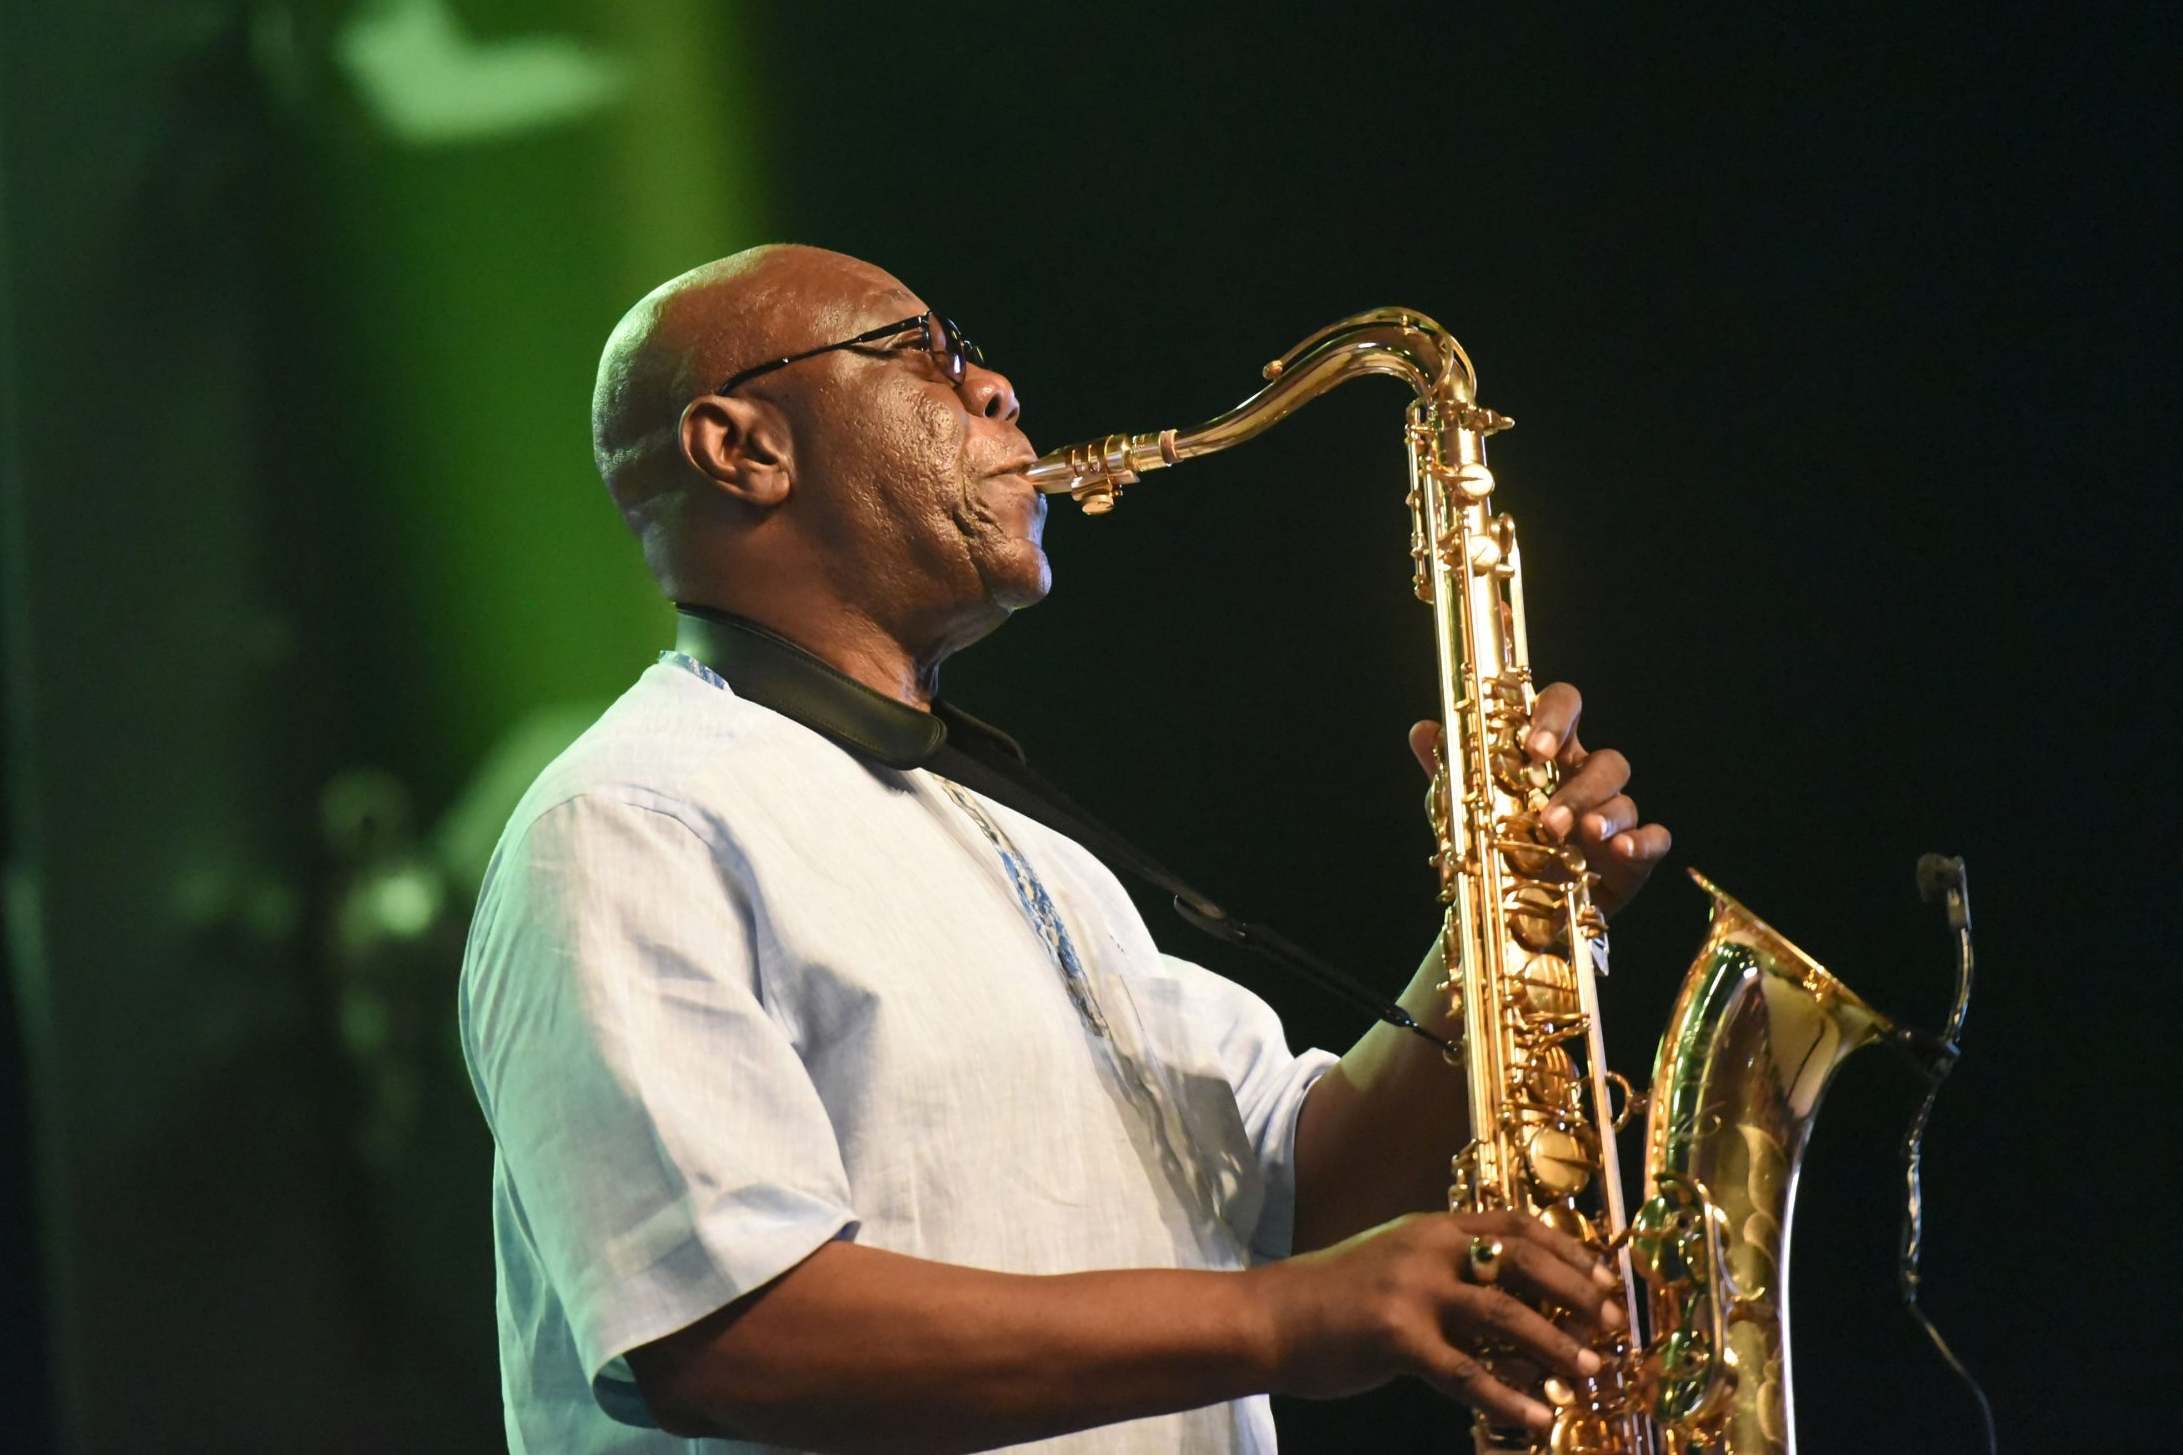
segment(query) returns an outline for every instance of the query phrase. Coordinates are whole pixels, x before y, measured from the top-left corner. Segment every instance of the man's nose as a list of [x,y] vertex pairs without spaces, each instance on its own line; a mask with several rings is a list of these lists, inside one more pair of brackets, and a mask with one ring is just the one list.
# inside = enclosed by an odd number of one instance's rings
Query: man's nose
[[966,363],[964,377],[958,388],[972,414],[1005,423],[1015,423],[1020,415],[1020,404],[1011,381],[998,371]]

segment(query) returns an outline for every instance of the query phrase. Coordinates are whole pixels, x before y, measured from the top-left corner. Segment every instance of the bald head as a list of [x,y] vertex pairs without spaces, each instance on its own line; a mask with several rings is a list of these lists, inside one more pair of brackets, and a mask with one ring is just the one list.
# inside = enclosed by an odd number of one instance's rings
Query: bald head
[[684,407],[734,373],[755,363],[816,346],[836,336],[828,331],[876,297],[899,298],[905,315],[923,307],[901,283],[871,264],[821,248],[771,243],[699,266],[659,286],[632,307],[611,333],[599,366],[593,400],[592,424],[596,465],[611,494],[641,539],[661,497],[698,481],[677,443],[677,426]]

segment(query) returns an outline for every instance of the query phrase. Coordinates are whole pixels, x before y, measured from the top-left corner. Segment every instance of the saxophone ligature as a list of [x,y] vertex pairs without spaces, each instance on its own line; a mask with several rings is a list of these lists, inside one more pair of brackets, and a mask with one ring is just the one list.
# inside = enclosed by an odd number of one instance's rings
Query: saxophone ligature
[[1091,515],[1105,515],[1142,475],[1246,442],[1337,385],[1367,374],[1393,375],[1412,390],[1405,421],[1413,589],[1434,620],[1444,752],[1428,798],[1451,1018],[1461,1019],[1467,1123],[1451,1162],[1451,1211],[1521,1210],[1579,1238],[1619,1268],[1632,1329],[1598,1336],[1604,1368],[1586,1381],[1546,1379],[1534,1390],[1555,1411],[1551,1432],[1538,1437],[1473,1422],[1477,1449],[1547,1455],[1754,1455],[1794,1451],[1787,1306],[1788,1241],[1797,1170],[1817,1104],[1842,1059],[1895,1027],[1809,957],[1695,872],[1712,901],[1711,928],[1685,976],[1658,1050],[1649,1096],[1641,1202],[1627,1210],[1614,1137],[1641,1101],[1606,1065],[1596,983],[1608,971],[1605,928],[1582,851],[1545,831],[1539,817],[1559,781],[1556,766],[1531,760],[1521,746],[1535,700],[1515,521],[1496,511],[1484,442],[1513,421],[1477,403],[1475,370],[1454,337],[1421,312],[1383,307],[1325,327],[1264,367],[1264,388],[1198,426],[1110,436],[1046,453],[1027,474],[1042,491],[1069,494]]

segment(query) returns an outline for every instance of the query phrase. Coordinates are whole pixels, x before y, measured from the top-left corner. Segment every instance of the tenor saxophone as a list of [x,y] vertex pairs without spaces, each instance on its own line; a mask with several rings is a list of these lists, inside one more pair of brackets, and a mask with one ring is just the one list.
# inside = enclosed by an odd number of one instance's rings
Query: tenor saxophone
[[[1712,902],[1708,935],[1684,976],[1643,1098],[1606,1066],[1596,983],[1608,971],[1606,929],[1582,851],[1544,831],[1539,817],[1559,780],[1556,766],[1531,760],[1521,746],[1535,700],[1515,521],[1494,511],[1484,441],[1513,422],[1477,403],[1475,371],[1455,337],[1422,313],[1389,307],[1356,314],[1322,329],[1264,367],[1265,386],[1233,408],[1197,426],[1111,436],[1050,451],[1027,474],[1043,492],[1070,494],[1088,514],[1104,516],[1142,475],[1246,442],[1337,385],[1366,374],[1393,375],[1412,390],[1405,422],[1414,593],[1433,613],[1444,750],[1428,796],[1450,1017],[1460,1017],[1468,1118],[1451,1161],[1451,1211],[1521,1210],[1579,1238],[1619,1269],[1632,1328],[1598,1336],[1603,1370],[1585,1381],[1530,1377],[1555,1414],[1551,1432],[1538,1438],[1473,1421],[1477,1449],[1538,1455],[1769,1455],[1794,1451],[1787,1298],[1788,1242],[1798,1163],[1821,1097],[1842,1059],[1895,1027],[1811,958],[1693,870]],[[1648,1109],[1641,1202],[1627,1211],[1615,1136],[1642,1101]]]

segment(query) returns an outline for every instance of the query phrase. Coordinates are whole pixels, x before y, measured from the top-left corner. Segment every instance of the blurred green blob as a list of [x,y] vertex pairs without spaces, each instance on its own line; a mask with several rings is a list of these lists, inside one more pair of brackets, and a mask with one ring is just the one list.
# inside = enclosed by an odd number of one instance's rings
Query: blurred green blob
[[387,937],[404,939],[416,937],[431,926],[440,910],[444,897],[439,881],[419,865],[389,874],[372,888],[371,913]]
[[467,33],[446,0],[375,0],[348,19],[335,42],[336,57],[380,125],[397,139],[418,145],[494,138],[587,116],[622,99],[629,87],[629,70],[619,59],[565,35],[530,35],[483,44]]
[[561,12],[560,28],[509,9],[499,35],[469,6],[466,29],[445,0],[384,0],[357,13],[341,30],[336,59],[367,123],[330,148],[330,279],[336,404],[321,430],[332,462],[357,485],[324,501],[353,602],[342,603],[362,680],[398,684],[369,709],[386,720],[370,733],[387,761],[426,765],[409,778],[421,804],[445,804],[509,727],[545,703],[601,704],[626,686],[669,638],[669,615],[599,483],[591,459],[588,407],[599,350],[620,314],[659,281],[770,236],[759,168],[761,106],[749,86],[721,78],[762,74],[739,45],[736,9],[679,0]]

